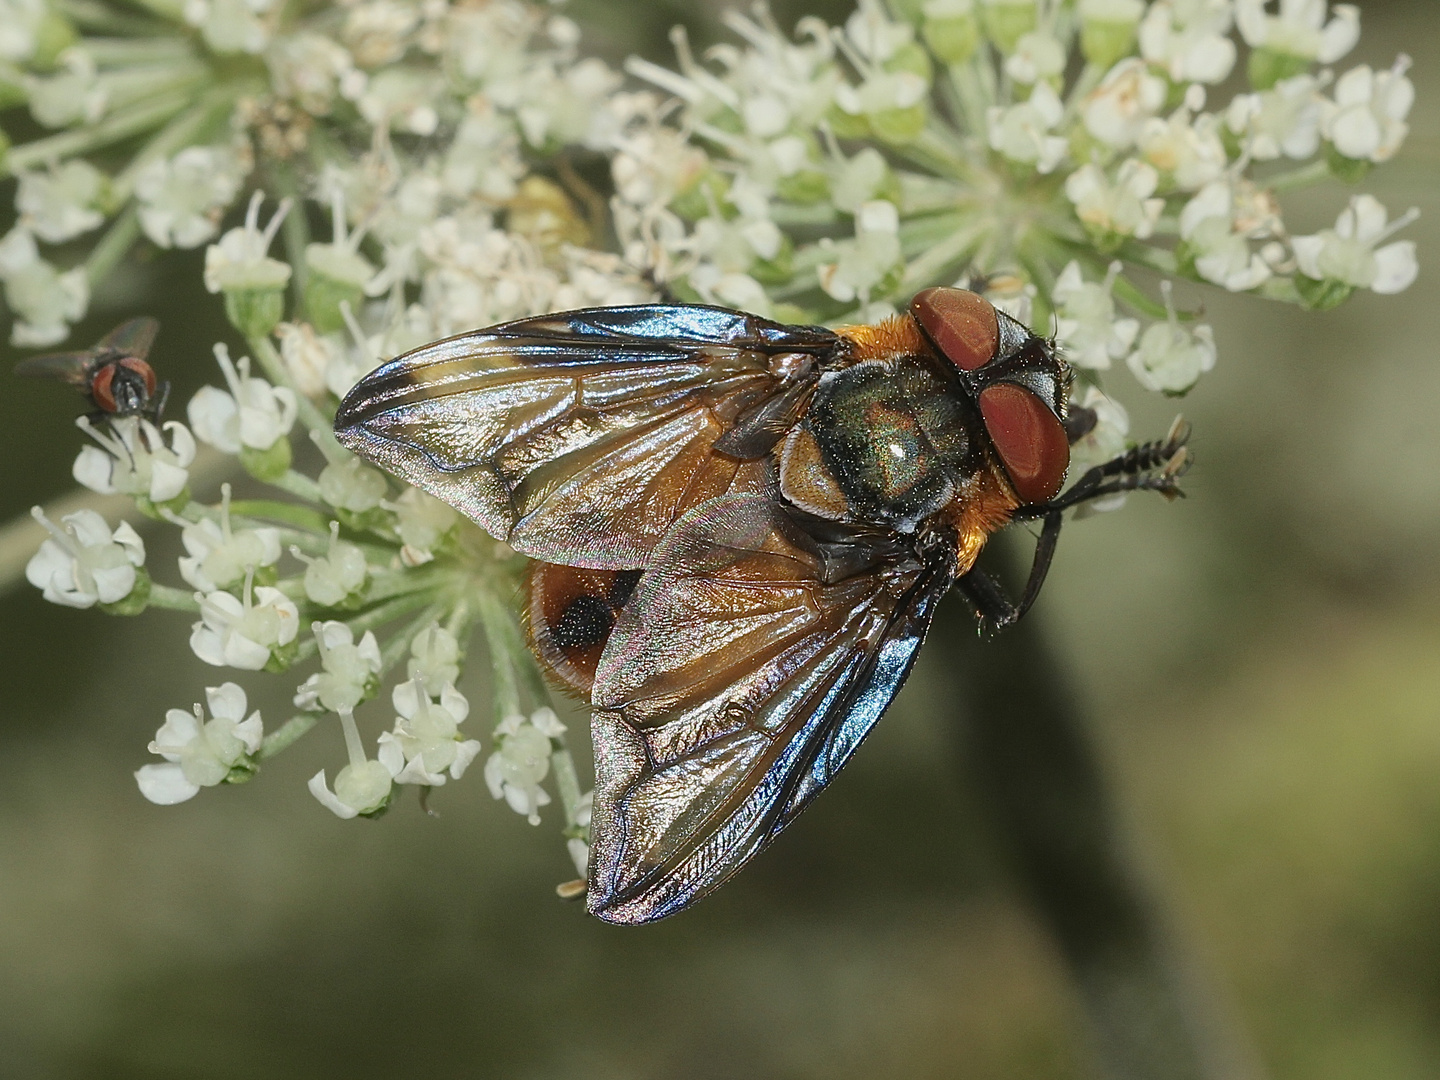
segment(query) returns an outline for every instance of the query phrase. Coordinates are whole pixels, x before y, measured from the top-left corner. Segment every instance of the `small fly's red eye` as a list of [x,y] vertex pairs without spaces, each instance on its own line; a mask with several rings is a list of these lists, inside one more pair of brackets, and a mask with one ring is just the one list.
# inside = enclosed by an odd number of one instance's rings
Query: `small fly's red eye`
[[999,346],[999,330],[995,307],[976,293],[954,288],[934,287],[919,292],[912,300],[911,312],[941,351],[956,367],[966,371],[976,370],[994,358]]
[[90,390],[91,395],[97,407],[104,411],[113,413],[118,409],[112,390],[112,384],[115,372],[115,364],[106,362],[96,373],[91,381]]
[[133,357],[126,357],[119,361],[120,365],[140,376],[144,383],[147,395],[153,396],[156,390],[157,381],[154,371],[146,361]]
[[1069,443],[1063,426],[1047,405],[1031,391],[1014,383],[995,383],[981,391],[979,405],[988,432],[1000,456],[1017,494],[1026,504],[1043,503],[1060,491],[1069,462]]

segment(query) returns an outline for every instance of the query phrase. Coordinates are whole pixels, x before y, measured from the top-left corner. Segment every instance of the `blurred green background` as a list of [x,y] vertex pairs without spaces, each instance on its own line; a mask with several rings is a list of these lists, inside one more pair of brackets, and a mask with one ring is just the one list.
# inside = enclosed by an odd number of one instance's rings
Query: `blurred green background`
[[[554,899],[553,885],[573,874],[551,822],[536,830],[491,798],[478,776],[438,792],[433,820],[408,801],[379,822],[342,823],[314,804],[304,779],[343,762],[339,732],[320,729],[247,786],[210,791],[179,809],[146,805],[131,779],[163,714],[225,677],[188,653],[184,618],[166,612],[120,621],[50,606],[23,584],[0,602],[0,1077],[154,1078],[460,1076],[517,1078],[1098,1077],[1083,1013],[1054,943],[1018,891],[963,774],[964,742],[943,682],[953,662],[932,643],[902,697],[832,791],[733,883],[686,914],[645,930],[613,929]],[[1181,504],[1146,499],[1069,529],[1037,611],[1075,682],[1131,842],[1163,894],[1177,952],[1218,1018],[1237,1032],[1242,1074],[1289,1080],[1428,1080],[1440,1075],[1440,310],[1433,270],[1440,246],[1440,5],[1368,2],[1355,61],[1387,66],[1398,50],[1412,53],[1418,98],[1404,154],[1365,183],[1395,213],[1420,205],[1421,280],[1400,298],[1362,296],[1323,316],[1209,291],[1201,295],[1219,341],[1221,362],[1185,403],[1198,460]],[[183,401],[213,373],[208,343],[228,336],[219,304],[201,293],[199,252],[138,265],[98,301],[77,338],[92,341],[128,314],[153,312],[165,325],[154,355]],[[50,386],[17,382],[0,395],[6,462],[0,521],[69,489],[78,401]],[[697,5],[591,1],[574,9],[612,60],[634,48],[667,60],[666,28],[685,20],[699,42],[716,38],[715,12]],[[1347,193],[1333,184],[1287,203],[1294,233],[1330,226]],[[1173,410],[1115,375],[1138,437],[1162,433]],[[152,567],[172,562],[173,530],[150,531]],[[816,6],[776,4],[782,24]],[[284,695],[253,703],[279,718]]]

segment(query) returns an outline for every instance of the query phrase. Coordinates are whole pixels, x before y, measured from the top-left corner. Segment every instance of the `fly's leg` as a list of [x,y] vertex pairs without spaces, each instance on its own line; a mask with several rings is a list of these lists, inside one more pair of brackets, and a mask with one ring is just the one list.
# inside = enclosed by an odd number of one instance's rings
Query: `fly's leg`
[[975,566],[957,580],[955,586],[970,602],[975,609],[981,635],[987,637],[1016,623],[1030,608],[1038,596],[1053,560],[1064,513],[1058,510],[1046,516],[1035,550],[1026,584],[1018,602],[1012,601],[1001,586],[986,572]]
[[1164,439],[1143,444],[1089,470],[1065,492],[1049,502],[1022,508],[1013,516],[1017,520],[1043,520],[1043,526],[1036,547],[1026,584],[1018,602],[1011,601],[999,584],[977,566],[958,579],[955,587],[969,600],[976,612],[981,633],[987,636],[1014,624],[1027,612],[1037,598],[1054,557],[1065,510],[1097,498],[1137,490],[1154,490],[1171,499],[1184,496],[1177,483],[1191,463],[1191,455],[1186,445],[1191,432],[1190,425],[1178,417]]
[[1050,514],[1110,495],[1139,490],[1154,490],[1171,499],[1184,496],[1177,483],[1191,464],[1192,456],[1187,446],[1192,427],[1178,416],[1164,439],[1139,445],[1112,459],[1089,470],[1066,491],[1050,502],[1022,508],[1014,514],[1017,519],[1048,518]]

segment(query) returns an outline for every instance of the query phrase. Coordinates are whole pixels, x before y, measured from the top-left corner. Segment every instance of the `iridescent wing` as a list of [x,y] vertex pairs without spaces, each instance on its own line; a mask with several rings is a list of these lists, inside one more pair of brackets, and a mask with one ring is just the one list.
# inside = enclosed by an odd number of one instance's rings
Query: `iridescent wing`
[[661,542],[615,625],[597,669],[592,695],[596,773],[588,908],[606,921],[631,924],[663,918],[717,887],[777,834],[841,768],[890,702],[904,681],[939,600],[950,586],[954,549],[943,542],[922,559],[893,537],[822,547],[800,532],[771,499],[726,496],[689,512]]
[[752,315],[707,306],[647,306],[591,309],[527,319],[437,342],[390,361],[362,380],[343,401],[335,422],[338,439],[353,451],[462,510],[494,536],[543,561],[602,569],[641,567],[649,552],[685,509],[728,492],[759,492],[765,485],[765,463],[714,451],[714,443],[738,420],[783,393],[784,382],[771,372],[772,358],[785,353],[827,356],[840,339],[824,328],[781,325]]
[[159,329],[159,321],[151,317],[140,317],[125,322],[106,335],[96,346],[96,351],[102,353],[108,350],[118,355],[134,357],[143,360],[147,358]]
[[44,354],[23,359],[14,364],[13,372],[18,375],[52,379],[68,383],[88,392],[91,376],[100,361],[94,349],[84,351]]
[[60,380],[76,386],[88,392],[91,377],[99,364],[114,357],[131,356],[142,360],[147,357],[159,328],[159,322],[151,317],[140,317],[123,323],[108,334],[93,348],[81,351],[44,354],[19,360],[14,367],[15,374]]

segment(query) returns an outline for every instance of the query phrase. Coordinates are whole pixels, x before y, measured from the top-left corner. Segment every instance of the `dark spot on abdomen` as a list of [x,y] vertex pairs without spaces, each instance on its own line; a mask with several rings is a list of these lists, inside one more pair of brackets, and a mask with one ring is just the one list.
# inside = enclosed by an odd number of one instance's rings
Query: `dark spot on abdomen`
[[583,649],[606,641],[614,622],[614,610],[607,600],[592,595],[579,595],[570,602],[550,629],[555,644],[564,649]]

